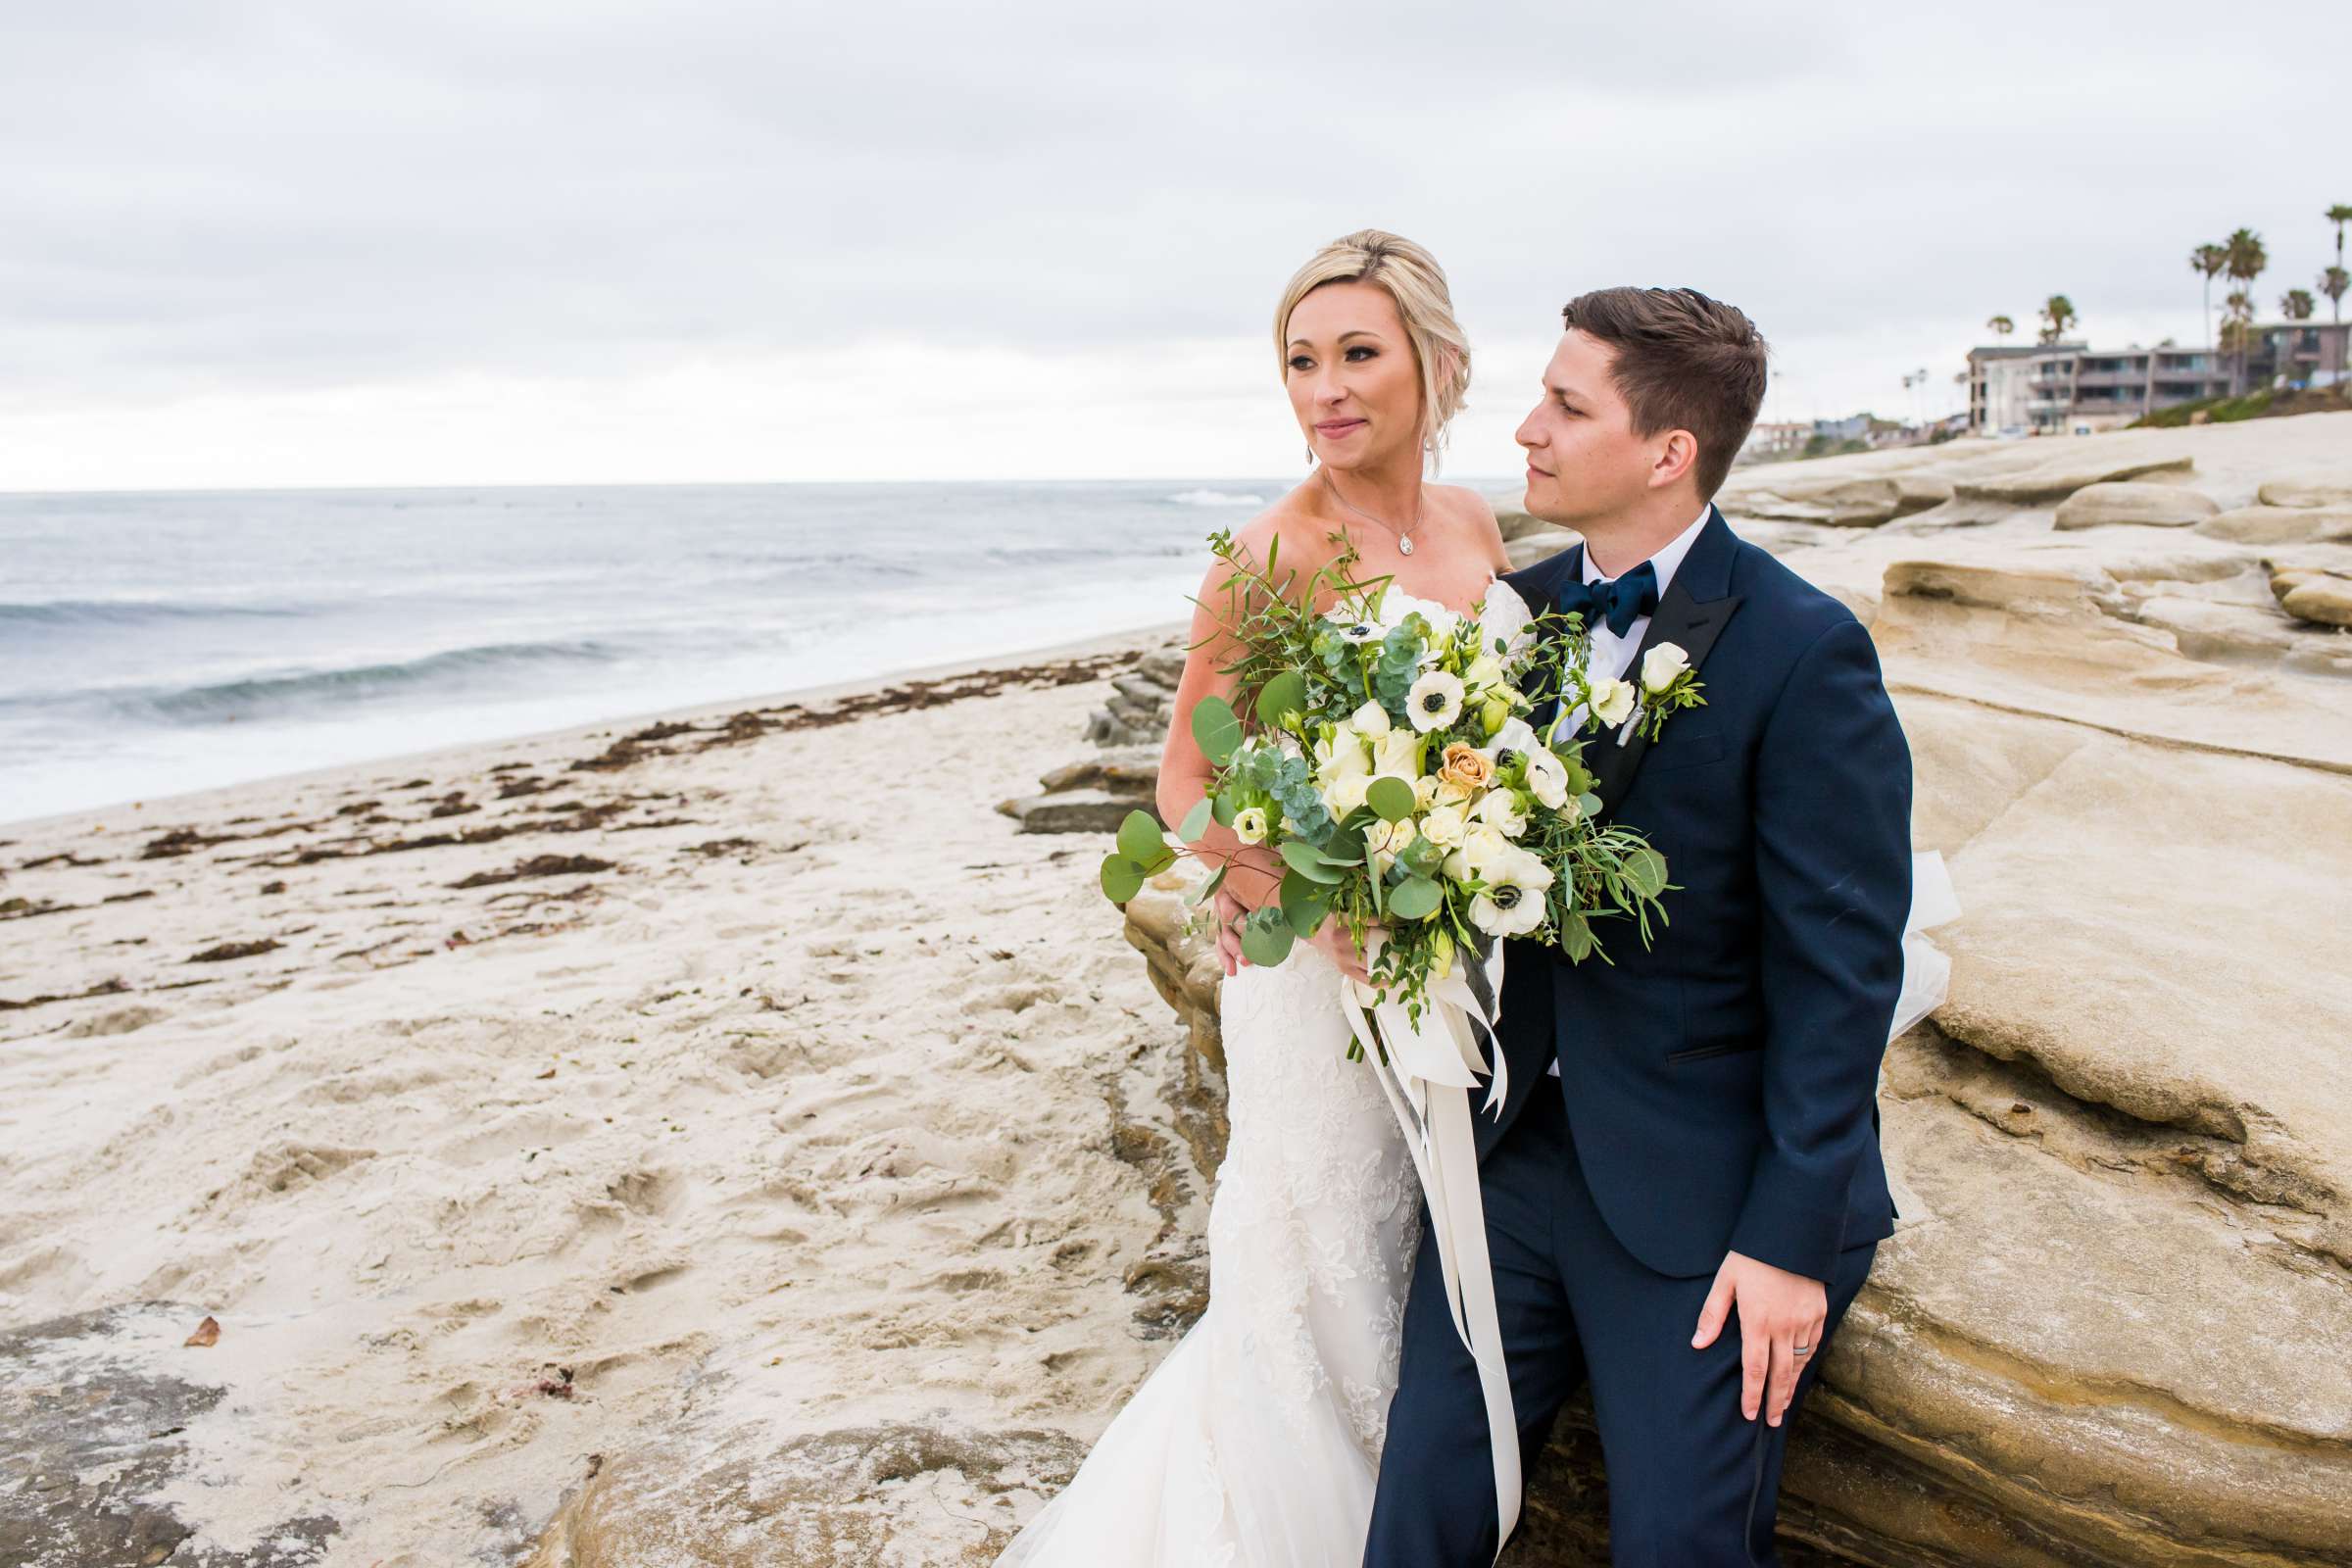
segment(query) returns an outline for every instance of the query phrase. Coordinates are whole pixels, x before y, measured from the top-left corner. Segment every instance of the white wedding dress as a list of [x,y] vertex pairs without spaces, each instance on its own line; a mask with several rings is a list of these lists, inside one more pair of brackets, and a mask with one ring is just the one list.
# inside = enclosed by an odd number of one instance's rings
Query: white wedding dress
[[1231,1134],[1207,1216],[1210,1304],[1103,1432],[1069,1484],[1040,1510],[996,1561],[1003,1568],[1360,1568],[1390,1399],[1395,1388],[1410,1261],[1420,1241],[1419,1191],[1401,1131],[1367,1063],[1346,1059],[1349,1029],[1338,1000],[1338,973],[1321,952],[1300,942],[1277,967],[1246,965],[1222,983],[1221,1012]]
[[[1231,1135],[1209,1210],[1209,1306],[1105,1429],[1069,1484],[1033,1517],[995,1562],[1002,1568],[1361,1568],[1389,1405],[1395,1388],[1411,1260],[1420,1242],[1420,1195],[1405,1139],[1369,1064],[1346,1059],[1349,1031],[1329,958],[1301,942],[1278,967],[1245,966],[1222,983],[1221,1010]],[[1950,962],[1921,932],[1959,913],[1940,854],[1915,854],[1913,902],[1903,943],[1903,984],[1888,1037],[1899,1036],[1943,1002]]]

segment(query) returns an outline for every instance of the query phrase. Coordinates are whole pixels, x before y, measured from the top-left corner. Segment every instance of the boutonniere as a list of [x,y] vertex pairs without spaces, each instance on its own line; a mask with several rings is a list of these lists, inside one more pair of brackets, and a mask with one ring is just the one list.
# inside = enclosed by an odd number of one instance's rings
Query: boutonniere
[[1684,649],[1672,642],[1662,642],[1649,649],[1642,659],[1639,674],[1642,691],[1641,707],[1634,725],[1645,739],[1654,743],[1668,713],[1679,709],[1705,705],[1700,684]]

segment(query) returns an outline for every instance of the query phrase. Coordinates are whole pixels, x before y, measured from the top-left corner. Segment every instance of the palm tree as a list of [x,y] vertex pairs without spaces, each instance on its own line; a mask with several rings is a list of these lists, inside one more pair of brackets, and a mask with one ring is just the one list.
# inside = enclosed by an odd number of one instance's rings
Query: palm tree
[[2080,319],[2068,296],[2059,294],[2049,297],[2040,313],[2043,327],[2038,340],[2045,345],[2055,345],[2061,340],[2066,330]]
[[2286,319],[2298,321],[2308,320],[2316,311],[2316,302],[2311,292],[2301,288],[2294,288],[2282,295],[2279,302],[2281,313]]
[[2352,289],[2352,272],[2348,272],[2343,266],[2339,265],[2328,269],[2319,276],[2318,285],[2320,292],[2329,299],[2334,319],[2340,324],[2340,304],[2345,294]]
[[2192,270],[2202,274],[2205,281],[2204,292],[2205,322],[2208,330],[2208,354],[2212,354],[2214,346],[2210,293],[2211,281],[2227,267],[2229,256],[2227,248],[2217,244],[2205,244],[2194,247],[2189,258]]
[[2231,380],[2232,395],[2244,395],[2242,383],[2245,361],[2252,344],[2255,310],[2252,296],[2244,289],[2232,290],[2226,298],[2219,345],[2224,353],[2234,355],[2237,361],[2237,375]]
[[2015,321],[2005,314],[1992,316],[1986,322],[1987,329],[2004,338],[2015,330]]
[[[2224,272],[2234,282],[2248,286],[2268,266],[2267,252],[2259,235],[2249,229],[2242,227],[2232,232],[2225,244],[2228,255]],[[2254,315],[2250,295],[2242,286],[2232,297],[2245,299],[2241,329],[2237,334],[2238,371],[2236,390],[2242,395],[2246,356],[2251,344],[2250,325]]]
[[2334,224],[2336,231],[2336,266],[2342,268],[2345,260],[2345,228],[2347,223],[2352,223],[2352,205],[2338,203],[2330,207],[2326,214],[2327,220]]

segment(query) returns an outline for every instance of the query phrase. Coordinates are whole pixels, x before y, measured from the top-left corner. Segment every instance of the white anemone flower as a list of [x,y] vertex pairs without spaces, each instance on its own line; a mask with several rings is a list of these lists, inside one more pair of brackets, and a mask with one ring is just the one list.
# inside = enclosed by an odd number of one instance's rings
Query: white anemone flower
[[1604,726],[1613,727],[1621,724],[1631,715],[1638,694],[1632,681],[1618,679],[1600,683],[1592,688],[1592,710]]
[[1528,787],[1542,805],[1553,810],[1562,809],[1567,800],[1567,776],[1565,768],[1556,756],[1546,749],[1537,745],[1527,753],[1528,763],[1526,776]]
[[1408,718],[1414,729],[1424,732],[1449,727],[1460,715],[1464,692],[1463,683],[1459,677],[1443,670],[1430,670],[1419,677],[1410,688],[1407,704]]
[[1499,937],[1521,937],[1543,925],[1545,912],[1545,893],[1555,879],[1551,870],[1538,856],[1516,849],[1486,871],[1487,889],[1472,899],[1469,914],[1472,923],[1487,934]]
[[1525,720],[1515,715],[1506,719],[1502,726],[1482,749],[1497,771],[1507,765],[1512,757],[1525,757],[1542,748],[1540,738]]

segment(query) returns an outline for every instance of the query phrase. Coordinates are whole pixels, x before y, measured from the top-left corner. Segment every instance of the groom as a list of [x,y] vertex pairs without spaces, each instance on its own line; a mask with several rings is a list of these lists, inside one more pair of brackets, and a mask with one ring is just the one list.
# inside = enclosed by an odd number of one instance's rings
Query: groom
[[[1506,576],[1531,607],[1581,609],[1592,633],[1591,679],[1637,675],[1643,651],[1671,641],[1696,665],[1705,705],[1671,712],[1653,743],[1624,727],[1586,746],[1605,820],[1640,830],[1666,858],[1673,891],[1649,950],[1627,921],[1599,924],[1610,962],[1509,942],[1499,1030],[1511,1090],[1500,1117],[1476,1115],[1481,1187],[1523,1461],[1531,1470],[1561,1405],[1588,1380],[1607,1469],[1612,1561],[1619,1568],[1769,1568],[1787,1427],[1894,1216],[1877,1142],[1876,1078],[1897,998],[1910,887],[1911,760],[1867,633],[1846,609],[1734,534],[1711,503],[1762,402],[1766,346],[1743,313],[1688,289],[1609,288],[1574,300],[1539,404],[1521,425],[1531,514],[1580,530],[1587,543]],[[1427,1225],[1406,1309],[1398,1386],[1391,1406],[1364,1568],[1487,1568],[1499,1548],[1488,1424],[1474,1364],[1456,1337]]]

